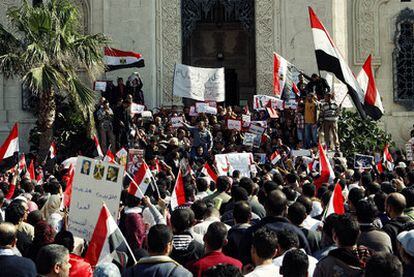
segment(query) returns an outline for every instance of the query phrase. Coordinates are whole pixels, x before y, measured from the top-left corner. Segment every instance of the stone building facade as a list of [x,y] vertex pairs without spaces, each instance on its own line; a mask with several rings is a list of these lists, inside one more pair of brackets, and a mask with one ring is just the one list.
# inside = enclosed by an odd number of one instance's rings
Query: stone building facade
[[[409,138],[409,132],[414,122],[414,62],[413,51],[414,35],[414,1],[404,0],[121,0],[73,0],[79,8],[85,33],[103,32],[111,38],[113,47],[123,49],[132,50],[142,53],[145,59],[146,67],[138,70],[142,76],[146,101],[149,107],[182,103],[178,98],[172,96],[172,80],[175,63],[180,63],[189,59],[185,52],[186,43],[183,34],[188,31],[188,20],[196,20],[182,15],[186,7],[194,10],[201,9],[207,14],[211,15],[209,3],[213,2],[224,7],[232,6],[233,17],[242,22],[246,20],[247,13],[242,9],[235,10],[242,4],[249,6],[253,13],[252,22],[249,28],[253,28],[253,47],[249,51],[249,55],[255,59],[250,73],[254,76],[254,87],[244,91],[238,102],[242,104],[249,100],[253,94],[270,94],[272,89],[272,52],[277,52],[298,66],[307,73],[317,72],[312,35],[309,25],[307,6],[311,6],[322,20],[345,57],[356,74],[369,54],[373,54],[373,62],[378,88],[382,97],[386,113],[381,122],[384,129],[390,132],[398,145],[402,146]],[[22,141],[27,141],[29,130],[34,121],[32,114],[22,110],[24,99],[19,80],[0,77],[0,139],[3,139],[14,122],[19,121],[22,126],[21,130]],[[5,23],[5,11],[9,6],[18,4],[20,0],[0,0],[0,22]],[[106,74],[105,78],[114,79],[118,76],[128,77],[132,70],[122,70]],[[199,31],[198,27],[193,27],[192,34]],[[197,65],[203,65],[199,58]],[[226,9],[223,18],[228,16]]]

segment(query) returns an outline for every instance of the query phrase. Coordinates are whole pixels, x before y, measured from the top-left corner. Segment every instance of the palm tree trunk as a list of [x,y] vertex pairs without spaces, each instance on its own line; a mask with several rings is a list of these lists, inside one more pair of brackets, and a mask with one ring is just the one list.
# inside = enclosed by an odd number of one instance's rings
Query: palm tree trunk
[[56,111],[56,106],[54,94],[53,89],[47,90],[40,93],[39,100],[38,123],[39,133],[40,131],[39,140],[38,157],[40,161],[44,161],[48,153],[51,141],[53,134],[53,130],[52,130],[55,119]]

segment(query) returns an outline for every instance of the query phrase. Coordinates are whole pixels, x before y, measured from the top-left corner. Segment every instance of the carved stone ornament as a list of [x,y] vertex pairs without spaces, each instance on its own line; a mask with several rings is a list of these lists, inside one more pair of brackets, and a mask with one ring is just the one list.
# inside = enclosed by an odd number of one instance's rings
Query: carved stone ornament
[[353,7],[353,18],[352,22],[353,26],[353,35],[354,65],[362,65],[368,56],[372,53],[373,60],[373,64],[378,66],[381,65],[380,48],[379,20],[379,9],[381,5],[391,1],[389,0],[354,0]]

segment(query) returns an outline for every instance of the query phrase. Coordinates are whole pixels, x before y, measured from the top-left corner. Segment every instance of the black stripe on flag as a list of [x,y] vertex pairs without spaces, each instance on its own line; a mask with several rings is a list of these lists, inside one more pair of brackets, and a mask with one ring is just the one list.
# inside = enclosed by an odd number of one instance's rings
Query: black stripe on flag
[[366,114],[363,107],[360,99],[359,98],[358,94],[352,87],[348,85],[343,74],[343,73],[339,59],[335,57],[328,54],[322,50],[315,50],[316,58],[319,70],[324,70],[332,73],[342,82],[347,85],[349,95],[350,95],[353,102],[355,106],[362,118],[366,119]]
[[133,68],[138,68],[145,67],[145,63],[144,59],[140,59],[139,61],[132,63],[128,64],[112,65],[106,65],[106,70],[107,72],[120,69]]

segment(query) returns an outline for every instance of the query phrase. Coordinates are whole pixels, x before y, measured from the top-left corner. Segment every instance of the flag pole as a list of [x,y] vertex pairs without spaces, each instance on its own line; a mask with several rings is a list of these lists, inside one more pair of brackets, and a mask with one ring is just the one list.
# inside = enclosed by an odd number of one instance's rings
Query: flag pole
[[[135,257],[133,252],[124,236],[124,235],[120,229],[119,230],[119,226],[116,228],[118,228],[127,248],[130,253],[132,258],[134,262],[135,265],[137,262],[137,261]],[[102,201],[102,205],[107,209],[106,205],[104,201]],[[111,215],[110,215],[111,217],[113,216]]]

